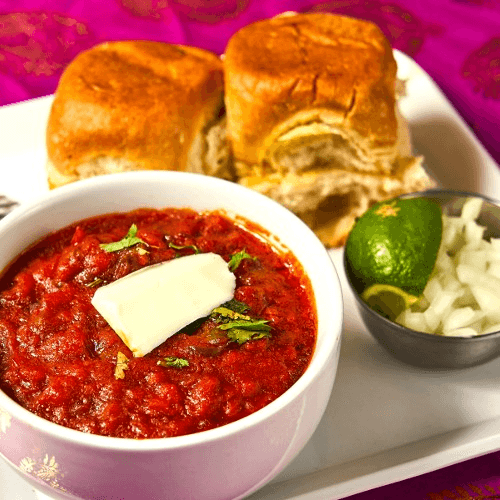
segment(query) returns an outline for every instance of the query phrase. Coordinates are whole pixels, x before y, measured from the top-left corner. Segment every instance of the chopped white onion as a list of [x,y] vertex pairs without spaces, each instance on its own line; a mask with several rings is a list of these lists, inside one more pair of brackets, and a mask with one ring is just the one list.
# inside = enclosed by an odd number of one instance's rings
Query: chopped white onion
[[396,322],[414,330],[448,336],[467,337],[488,333],[500,330],[500,238],[484,239],[485,227],[478,224],[476,220],[481,212],[483,202],[482,198],[470,198],[464,203],[460,217],[443,214],[443,232],[441,244],[434,269],[423,293],[423,298],[415,305],[404,311],[396,318]]

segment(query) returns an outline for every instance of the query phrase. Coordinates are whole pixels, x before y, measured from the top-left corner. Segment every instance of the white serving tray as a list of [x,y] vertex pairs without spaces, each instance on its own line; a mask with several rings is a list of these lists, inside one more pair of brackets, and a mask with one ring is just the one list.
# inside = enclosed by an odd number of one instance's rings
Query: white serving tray
[[[391,358],[367,333],[355,308],[353,299],[346,285],[341,263],[342,251],[337,249],[331,253],[343,286],[345,301],[345,323],[338,374],[327,410],[316,432],[301,453],[276,479],[252,496],[251,500],[333,500],[421,474],[500,449],[500,359],[476,368],[452,372],[426,371],[405,365]],[[406,80],[407,95],[401,100],[401,110],[410,123],[415,149],[425,157],[429,171],[443,187],[482,193],[500,199],[500,170],[429,76],[410,58],[396,50],[400,78]],[[46,97],[0,109],[0,192],[23,203],[48,190],[45,175],[45,128],[52,98]],[[30,487],[4,464],[0,462],[0,500],[34,500],[35,496]]]

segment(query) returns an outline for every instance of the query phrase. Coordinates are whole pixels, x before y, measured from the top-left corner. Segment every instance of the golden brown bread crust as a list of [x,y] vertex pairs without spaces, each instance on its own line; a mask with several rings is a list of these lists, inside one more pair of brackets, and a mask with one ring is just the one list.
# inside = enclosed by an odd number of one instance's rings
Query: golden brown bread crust
[[[226,78],[225,95],[228,120],[228,132],[236,159],[249,165],[259,164],[265,160],[274,142],[281,136],[298,125],[314,122],[322,122],[349,132],[348,140],[358,142],[367,155],[396,157],[395,146],[397,142],[397,121],[395,115],[395,99],[396,65],[390,45],[378,27],[370,22],[329,14],[296,14],[257,22],[243,28],[230,39],[225,52],[224,61]],[[389,173],[387,165],[375,164],[369,170]]]
[[108,172],[94,163],[96,158],[118,160],[117,170],[148,169],[191,170],[190,155],[195,140],[204,128],[215,120],[223,107],[223,68],[219,57],[202,49],[145,41],[119,41],[100,44],[78,55],[64,71],[57,89],[47,128],[47,141],[49,181],[52,187],[79,178]]
[[329,14],[294,14],[255,23],[242,29],[229,42],[224,61],[227,117],[219,119],[223,103],[223,81],[221,60],[213,54],[196,48],[175,46],[154,42],[117,42],[104,44],[79,55],[63,73],[50,116],[47,135],[49,186],[54,187],[85,177],[127,170],[148,169],[186,170],[234,179],[231,161],[233,154],[238,182],[273,198],[294,212],[310,226],[327,247],[342,246],[355,219],[376,201],[434,186],[418,158],[412,158],[408,126],[399,113],[396,102],[396,65],[391,48],[380,30],[372,23]]
[[242,29],[230,39],[224,56],[227,133],[232,146],[238,182],[271,197],[295,213],[307,223],[327,247],[337,247],[343,244],[356,218],[375,202],[408,192],[426,189],[435,185],[422,166],[422,159],[411,156],[411,142],[407,123],[399,112],[396,101],[397,67],[390,44],[377,26],[369,22],[331,14],[291,14],[257,22]]

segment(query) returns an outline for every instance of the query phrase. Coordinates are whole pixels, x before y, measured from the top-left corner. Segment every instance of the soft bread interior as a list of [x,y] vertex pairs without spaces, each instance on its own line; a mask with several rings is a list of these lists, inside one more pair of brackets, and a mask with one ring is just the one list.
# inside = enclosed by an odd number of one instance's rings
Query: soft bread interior
[[356,143],[349,131],[324,122],[300,124],[279,136],[272,147],[266,161],[259,165],[250,166],[240,161],[235,162],[240,183],[274,199],[298,215],[311,227],[326,246],[333,247],[343,244],[356,219],[375,202],[410,192],[423,190],[436,186],[422,165],[422,158],[412,156],[409,126],[396,104],[397,140],[393,148],[381,152],[364,150],[360,142]]
[[346,182],[340,182],[337,190],[332,190],[331,194],[322,200],[314,210],[306,211],[300,211],[296,214],[309,225],[324,244],[328,247],[336,247],[344,244],[350,231],[355,223],[356,218],[360,216],[374,203],[406,193],[420,191],[434,187],[435,183],[430,179],[422,165],[422,158],[411,159],[401,162],[400,170],[396,175],[391,177],[366,175],[356,176]]
[[325,245],[333,247],[343,244],[355,220],[375,202],[409,192],[424,190],[434,186],[434,182],[430,179],[422,165],[422,158],[404,158],[397,162],[394,174],[388,175],[355,172],[342,169],[309,171],[301,174],[289,173],[284,175],[274,174],[263,176],[251,176],[240,179],[240,183],[272,198],[294,212],[312,228]]
[[188,158],[187,171],[214,176],[233,181],[235,176],[232,165],[230,148],[227,140],[226,125],[226,118],[223,116],[204,128],[195,138],[189,152]]
[[335,247],[343,244],[357,217],[363,214],[373,203],[406,193],[428,189],[436,185],[422,165],[423,158],[411,156],[410,127],[397,109],[398,139],[392,161],[386,160],[389,173],[375,173],[364,166],[352,145],[340,135],[328,130],[324,124],[308,129],[309,133],[315,131],[316,135],[312,134],[302,137],[303,128],[296,133],[291,132],[286,135],[279,154],[275,154],[275,160],[280,162],[281,168],[252,168],[236,163],[237,172],[247,171],[247,175],[241,176],[238,182],[274,199],[295,213],[311,227],[326,246]]
[[349,171],[344,169],[314,170],[299,174],[291,172],[283,175],[276,173],[261,176],[257,175],[240,178],[239,182],[274,199],[296,213],[306,212],[316,210],[325,200],[333,195],[344,194],[362,189],[368,193],[371,200],[378,200],[396,193],[401,195],[406,189],[416,190],[428,188],[433,184],[423,167],[421,158],[407,158],[399,160],[397,169],[393,175],[372,174]]
[[280,174],[305,172],[316,169],[343,169],[351,171],[392,174],[396,160],[400,157],[411,156],[411,146],[410,135],[407,124],[396,105],[397,135],[397,140],[393,146],[378,148],[368,148],[366,142],[353,131],[341,124],[335,125],[328,120],[328,115],[319,113],[313,122],[301,123],[300,115],[288,122],[296,124],[277,137],[262,156],[261,164],[249,165],[241,161],[237,161],[237,171],[240,178],[249,175],[262,174],[275,172]]

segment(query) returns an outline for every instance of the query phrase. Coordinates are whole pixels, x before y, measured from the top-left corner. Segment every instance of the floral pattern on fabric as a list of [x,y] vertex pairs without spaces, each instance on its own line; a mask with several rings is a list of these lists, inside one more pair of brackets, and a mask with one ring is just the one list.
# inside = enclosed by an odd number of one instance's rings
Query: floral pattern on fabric
[[410,56],[414,57],[420,51],[425,40],[429,36],[439,36],[445,32],[444,26],[421,19],[411,12],[411,4],[407,7],[401,5],[374,0],[339,1],[336,0],[317,5],[310,11],[321,12],[333,12],[344,15],[368,20],[374,22],[379,26],[393,46]]
[[471,82],[474,92],[482,94],[485,98],[500,99],[500,36],[491,39],[485,44],[471,53],[464,63],[463,68],[463,76]]
[[180,14],[184,15],[190,19],[205,23],[219,23],[226,20],[235,18],[248,7],[251,0],[213,0],[209,2],[202,0],[173,0],[171,3],[173,9]]
[[26,98],[53,92],[62,71],[67,64],[81,51],[93,45],[97,40],[92,36],[91,31],[86,25],[73,17],[53,12],[15,12],[0,15],[0,104],[6,104],[13,101],[16,94]]

